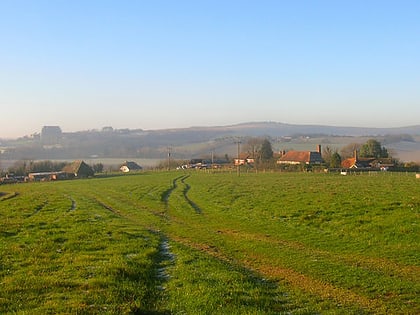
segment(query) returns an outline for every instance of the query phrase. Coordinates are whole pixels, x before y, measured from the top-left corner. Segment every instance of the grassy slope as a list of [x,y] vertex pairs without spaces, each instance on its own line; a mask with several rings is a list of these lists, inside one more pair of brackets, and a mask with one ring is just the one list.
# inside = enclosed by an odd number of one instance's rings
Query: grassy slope
[[[184,206],[180,206],[182,198],[181,192],[172,206],[172,214],[176,219],[171,233],[176,234],[180,241],[216,257],[231,261],[272,280],[279,280],[289,293],[311,295],[311,312],[334,312],[344,308],[345,312],[371,311],[377,313],[395,312],[408,313],[418,311],[419,275],[419,210],[420,202],[418,182],[412,177],[388,175],[342,177],[322,174],[269,174],[233,176],[209,175],[205,177],[194,175],[184,179],[183,185],[190,186]],[[187,206],[194,199],[194,207]],[[302,302],[293,302],[298,308]]]
[[137,195],[151,193],[154,187],[152,181],[144,189],[128,179],[120,178],[33,184],[2,187],[17,192],[16,196],[8,199],[4,197],[0,204],[0,217],[3,223],[0,231],[1,243],[0,274],[1,278],[0,297],[0,313],[14,312],[29,313],[108,313],[117,314],[154,309],[160,293],[156,288],[160,280],[156,278],[156,266],[161,259],[159,248],[162,238],[154,229],[153,222],[156,220],[150,211],[140,211],[146,207],[152,207],[160,202],[158,195],[154,204],[153,196],[144,203],[138,204],[138,198],[125,198],[134,188]]
[[418,313],[420,286],[419,246],[420,184],[411,175],[385,174],[350,176],[323,174],[242,174],[240,178],[233,174],[192,173],[160,173],[100,179],[0,187],[6,194],[0,195],[0,218],[4,223],[0,228],[0,312],[78,313],[138,313],[211,314],[347,313]]

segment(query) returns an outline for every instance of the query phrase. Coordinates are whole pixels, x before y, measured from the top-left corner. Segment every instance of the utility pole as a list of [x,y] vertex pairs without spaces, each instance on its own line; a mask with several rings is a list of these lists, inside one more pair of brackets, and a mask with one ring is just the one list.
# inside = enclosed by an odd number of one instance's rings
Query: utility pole
[[169,172],[170,168],[170,164],[171,152],[171,147],[168,146],[167,149],[167,169]]
[[241,141],[237,140],[239,141],[234,142],[237,144],[237,175],[240,176],[240,161],[239,157],[240,153],[240,147]]

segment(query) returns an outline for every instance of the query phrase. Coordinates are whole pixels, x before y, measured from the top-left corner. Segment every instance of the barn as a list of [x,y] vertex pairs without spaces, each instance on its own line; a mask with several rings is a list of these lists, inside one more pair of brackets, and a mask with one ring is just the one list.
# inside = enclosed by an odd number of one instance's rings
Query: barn
[[62,169],[62,172],[66,173],[68,178],[84,178],[91,177],[95,174],[92,168],[82,160],[77,160],[67,165]]

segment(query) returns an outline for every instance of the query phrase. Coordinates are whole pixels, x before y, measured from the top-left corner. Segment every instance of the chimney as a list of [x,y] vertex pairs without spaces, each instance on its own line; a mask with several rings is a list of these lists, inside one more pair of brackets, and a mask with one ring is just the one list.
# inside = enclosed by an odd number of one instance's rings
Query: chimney
[[354,151],[354,156],[356,162],[358,159],[358,153],[356,148]]
[[322,150],[321,152],[322,149],[320,144],[318,144],[317,147],[317,152],[320,154],[322,154]]

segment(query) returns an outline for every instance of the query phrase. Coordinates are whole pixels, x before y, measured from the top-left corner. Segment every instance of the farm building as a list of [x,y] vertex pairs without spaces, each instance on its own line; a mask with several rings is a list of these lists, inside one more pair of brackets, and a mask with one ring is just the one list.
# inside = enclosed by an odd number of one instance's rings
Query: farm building
[[250,155],[249,153],[242,153],[238,155],[240,156],[234,159],[234,164],[235,166],[249,164],[253,164],[255,161]]
[[67,179],[67,175],[66,173],[61,171],[62,172],[39,172],[29,173],[28,176],[28,180],[33,181],[45,181],[58,180]]
[[323,162],[321,152],[321,145],[317,145],[317,151],[290,151],[286,152],[277,160],[277,164],[308,164],[306,165],[313,164],[320,164]]
[[343,160],[341,165],[343,168],[350,169],[365,169],[372,168],[386,170],[395,166],[393,160],[392,162],[392,158],[362,158],[358,156],[358,152],[356,150],[353,157]]
[[62,170],[62,172],[66,173],[69,179],[70,178],[83,178],[90,177],[94,175],[94,172],[92,168],[83,161],[81,160],[77,160],[70,164],[65,166]]
[[125,173],[131,172],[134,171],[138,171],[142,169],[142,167],[135,162],[131,161],[126,161],[120,166],[120,170]]

